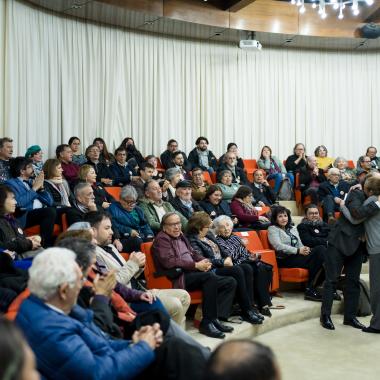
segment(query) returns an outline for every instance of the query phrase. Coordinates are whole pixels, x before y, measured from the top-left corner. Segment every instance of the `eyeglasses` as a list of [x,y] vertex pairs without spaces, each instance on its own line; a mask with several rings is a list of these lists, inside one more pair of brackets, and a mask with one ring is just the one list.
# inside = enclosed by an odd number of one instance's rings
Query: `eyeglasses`
[[123,200],[126,204],[131,205],[138,203],[134,200]]

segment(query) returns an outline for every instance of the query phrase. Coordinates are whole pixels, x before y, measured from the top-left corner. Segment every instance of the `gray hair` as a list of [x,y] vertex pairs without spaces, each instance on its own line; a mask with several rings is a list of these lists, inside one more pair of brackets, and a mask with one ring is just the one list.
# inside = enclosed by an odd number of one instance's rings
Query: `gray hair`
[[219,216],[213,220],[212,227],[211,229],[214,234],[214,235],[218,235],[218,232],[222,223],[226,221],[228,222],[231,227],[233,227],[233,223],[231,218],[229,216],[225,215],[221,215]]
[[138,196],[138,194],[136,190],[133,186],[129,185],[125,185],[121,190],[120,195],[120,199],[122,199],[129,198],[134,200],[135,201],[137,200]]
[[344,161],[347,166],[348,160],[343,157],[337,157],[334,161],[333,166],[336,167],[337,167],[337,165],[340,161]]
[[307,156],[306,160],[308,161],[306,162],[310,162],[314,159],[316,159],[316,156],[312,155],[308,156]]
[[218,182],[221,182],[221,180],[226,173],[227,175],[227,173],[231,175],[232,177],[232,173],[229,169],[225,169],[225,170],[220,171],[218,175]]
[[330,168],[327,173],[328,178],[331,174],[339,174],[340,176],[340,172],[339,169],[335,168]]
[[169,182],[176,174],[181,173],[179,168],[170,168],[166,170],[165,175],[165,177]]
[[85,188],[89,186],[91,187],[91,185],[89,183],[85,182],[79,182],[74,188],[74,194],[76,198],[78,194]]
[[48,248],[37,255],[34,259],[32,265],[29,269],[29,278],[28,285],[30,292],[45,301],[46,301],[56,294],[59,286],[66,283],[71,287],[74,287],[77,280],[77,270],[78,266],[76,262],[76,256],[73,251],[63,248]]

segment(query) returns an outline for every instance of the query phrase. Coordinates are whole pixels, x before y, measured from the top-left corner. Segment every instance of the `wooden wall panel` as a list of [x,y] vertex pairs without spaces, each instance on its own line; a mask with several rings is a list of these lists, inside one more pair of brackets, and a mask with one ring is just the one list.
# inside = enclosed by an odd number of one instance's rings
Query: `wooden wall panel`
[[163,15],[163,0],[137,0],[139,1],[133,0],[96,0],[99,2],[119,7],[122,7],[134,11],[153,14],[162,17]]

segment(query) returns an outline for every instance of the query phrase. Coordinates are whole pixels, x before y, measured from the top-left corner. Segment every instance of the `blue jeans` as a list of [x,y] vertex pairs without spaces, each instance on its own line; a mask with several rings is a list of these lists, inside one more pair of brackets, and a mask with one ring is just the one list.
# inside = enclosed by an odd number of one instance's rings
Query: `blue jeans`
[[[267,180],[275,179],[274,192],[277,194],[279,192],[281,185],[283,181],[283,174],[281,173],[274,173],[276,174],[271,174],[267,176]],[[294,177],[292,173],[287,173],[286,172],[285,177],[289,179],[292,189],[294,186]]]
[[142,301],[130,302],[130,306],[134,312],[138,313],[154,310],[159,310],[161,311],[170,318],[170,316],[159,299],[158,298],[150,304],[148,302]]

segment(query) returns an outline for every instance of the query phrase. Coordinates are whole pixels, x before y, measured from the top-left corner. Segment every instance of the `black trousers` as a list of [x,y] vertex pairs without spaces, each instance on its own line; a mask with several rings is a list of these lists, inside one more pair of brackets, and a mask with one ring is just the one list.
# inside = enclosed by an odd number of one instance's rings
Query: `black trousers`
[[187,343],[181,339],[176,337],[166,338],[160,347],[155,350],[156,356],[155,361],[144,371],[140,375],[136,377],[136,380],[142,380],[150,378],[157,380],[189,380],[202,379],[204,370],[205,368],[206,360],[200,349],[193,345]]
[[231,277],[235,279],[237,284],[236,293],[239,305],[243,311],[247,311],[251,310],[254,303],[254,290],[253,269],[250,265],[246,264],[241,264],[230,267],[217,268],[215,271],[216,275]]
[[321,310],[321,314],[330,315],[333,302],[333,293],[335,292],[338,279],[344,265],[345,271],[344,304],[344,319],[349,320],[356,316],[360,291],[360,287],[359,283],[362,264],[363,253],[365,249],[365,245],[361,244],[355,253],[351,256],[347,256],[343,254],[337,249],[331,245],[328,247],[325,262],[325,269],[326,279],[324,284],[322,305]]
[[225,277],[219,276],[212,272],[189,272],[185,274],[185,288],[189,291],[202,290],[203,296],[202,308],[203,318],[210,321],[219,317],[226,319],[229,318],[237,284],[235,279],[231,277]]
[[279,268],[301,268],[308,269],[309,273],[309,279],[306,287],[312,288],[316,285],[317,277],[321,270],[323,270],[323,266],[327,252],[327,248],[323,246],[317,246],[311,249],[310,255],[304,256],[299,254],[295,255],[289,255],[285,258],[279,259],[277,261]]
[[334,217],[334,212],[337,211],[339,211],[339,205],[336,204],[332,195],[327,195],[323,200],[322,205],[324,213],[323,212],[324,220],[327,220],[330,215],[333,215]]
[[144,241],[141,238],[137,237],[129,237],[125,238],[121,238],[120,240],[123,246],[123,252],[130,253],[131,253],[134,251],[140,251],[142,242]]
[[34,209],[27,212],[26,221],[25,227],[29,227],[37,225],[41,226],[40,227],[40,233],[42,241],[41,245],[45,248],[53,246],[54,240],[53,235],[54,225],[56,218],[56,209],[53,207],[46,207],[44,208]]

